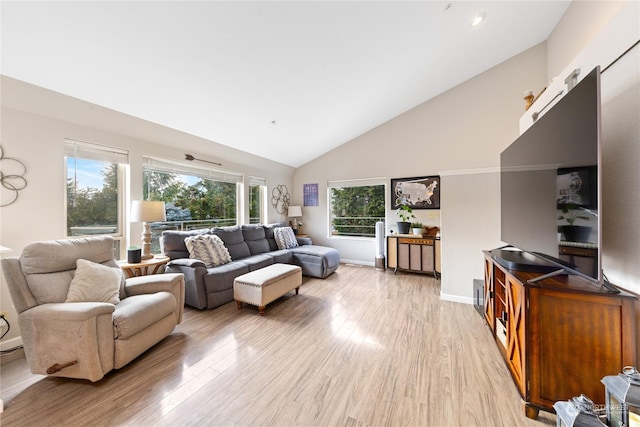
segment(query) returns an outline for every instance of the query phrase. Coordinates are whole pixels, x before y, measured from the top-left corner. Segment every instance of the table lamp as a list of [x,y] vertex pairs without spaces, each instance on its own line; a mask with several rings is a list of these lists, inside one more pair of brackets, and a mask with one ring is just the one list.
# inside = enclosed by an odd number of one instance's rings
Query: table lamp
[[165,204],[163,201],[132,201],[131,210],[131,222],[143,222],[143,231],[141,235],[142,243],[142,252],[141,259],[143,260],[153,258],[151,251],[151,238],[150,223],[153,222],[166,221]]
[[297,218],[302,216],[301,206],[289,206],[288,209],[288,216],[289,218],[293,218],[292,225],[293,230],[297,232],[299,223],[298,224]]

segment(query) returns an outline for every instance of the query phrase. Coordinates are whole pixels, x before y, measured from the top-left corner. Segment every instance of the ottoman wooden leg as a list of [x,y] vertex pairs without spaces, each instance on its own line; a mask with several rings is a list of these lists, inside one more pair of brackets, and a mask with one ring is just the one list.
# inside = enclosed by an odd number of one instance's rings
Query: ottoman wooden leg
[[295,290],[296,295],[300,294],[299,293],[299,287],[296,287]]
[[262,317],[264,314],[265,306],[263,305],[261,306],[259,306],[259,313]]
[[243,305],[242,301],[236,301],[237,303],[238,310],[241,310],[242,309],[242,305]]

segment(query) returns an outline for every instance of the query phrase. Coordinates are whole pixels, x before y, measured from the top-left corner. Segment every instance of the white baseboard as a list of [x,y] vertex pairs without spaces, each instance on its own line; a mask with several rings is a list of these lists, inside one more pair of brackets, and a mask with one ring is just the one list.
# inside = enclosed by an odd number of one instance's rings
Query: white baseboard
[[440,296],[441,300],[449,301],[473,305],[474,301],[473,297],[465,297],[457,295],[447,294],[441,292]]
[[22,346],[22,341],[21,336],[13,338],[0,342],[0,350],[3,351],[11,350],[18,347]]
[[367,262],[359,260],[355,260],[341,259],[340,262],[342,264],[352,264],[357,265],[374,267],[375,265],[375,261]]

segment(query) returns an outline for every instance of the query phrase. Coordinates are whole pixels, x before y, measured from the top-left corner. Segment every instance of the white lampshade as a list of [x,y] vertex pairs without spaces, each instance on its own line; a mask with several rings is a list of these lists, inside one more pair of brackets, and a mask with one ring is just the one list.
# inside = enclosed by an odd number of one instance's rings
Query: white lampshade
[[131,208],[131,222],[149,222],[166,221],[165,204],[163,201],[132,201]]
[[301,217],[302,215],[301,207],[299,206],[289,206],[288,209],[288,217]]

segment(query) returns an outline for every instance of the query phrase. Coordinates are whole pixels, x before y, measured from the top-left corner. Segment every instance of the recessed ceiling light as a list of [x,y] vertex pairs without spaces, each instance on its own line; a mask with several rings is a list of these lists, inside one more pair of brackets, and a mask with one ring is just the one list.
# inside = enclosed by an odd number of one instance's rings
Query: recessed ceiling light
[[486,12],[481,12],[474,17],[471,23],[471,26],[475,26],[474,27],[478,25],[484,20],[486,16]]

